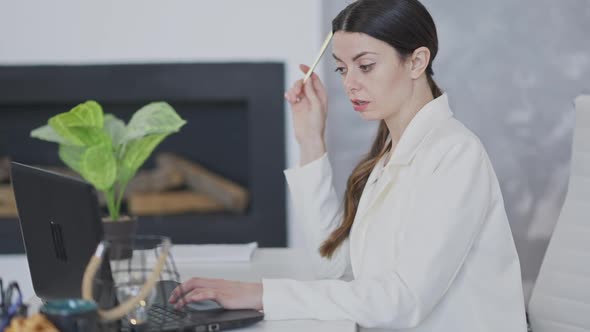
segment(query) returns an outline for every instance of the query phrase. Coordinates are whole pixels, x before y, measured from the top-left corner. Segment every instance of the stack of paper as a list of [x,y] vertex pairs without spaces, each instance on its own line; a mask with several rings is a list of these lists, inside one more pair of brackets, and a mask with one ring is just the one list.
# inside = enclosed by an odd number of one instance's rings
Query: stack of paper
[[251,242],[253,243],[241,244],[214,244],[192,245],[187,245],[183,244],[173,245],[171,251],[173,258],[176,263],[221,263],[250,262],[253,254],[257,247],[257,242]]

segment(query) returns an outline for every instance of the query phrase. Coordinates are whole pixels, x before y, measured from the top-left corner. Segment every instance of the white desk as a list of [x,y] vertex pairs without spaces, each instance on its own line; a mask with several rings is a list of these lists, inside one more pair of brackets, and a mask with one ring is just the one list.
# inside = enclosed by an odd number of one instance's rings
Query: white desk
[[[257,249],[250,263],[218,264],[201,264],[197,265],[177,264],[178,269],[182,276],[183,280],[196,276],[211,278],[220,278],[252,282],[259,282],[263,278],[291,278],[301,280],[313,280],[313,273],[305,267],[309,266],[302,253],[293,249]],[[295,332],[311,331],[340,332],[356,332],[356,324],[349,321],[335,321],[293,320],[291,321],[263,321],[248,328],[236,330],[242,332],[266,331]]]
[[[255,282],[260,281],[262,277],[271,278],[291,278],[301,280],[313,280],[313,275],[308,268],[309,264],[301,252],[293,249],[259,249],[255,252],[251,263],[240,263],[190,264],[178,263],[177,267],[184,281],[193,276]],[[263,321],[244,329],[234,330],[238,332],[272,331],[289,332],[317,331],[328,332],[357,332],[357,327],[353,322],[347,321],[292,320],[290,321]],[[30,293],[26,290],[24,295],[33,294],[25,255],[12,255],[10,256],[0,256],[0,274],[6,278],[18,280],[26,289],[30,289]],[[31,308],[38,306],[38,300],[32,299]],[[6,274],[5,268],[10,264],[11,272]]]

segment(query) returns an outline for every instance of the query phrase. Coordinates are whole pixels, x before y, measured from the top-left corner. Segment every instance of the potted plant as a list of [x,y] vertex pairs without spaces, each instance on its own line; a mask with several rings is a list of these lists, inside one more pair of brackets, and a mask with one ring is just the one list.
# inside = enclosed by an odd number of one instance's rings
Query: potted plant
[[102,218],[106,239],[129,239],[134,235],[137,225],[136,218],[121,215],[121,205],[126,187],[141,166],[159,144],[169,135],[178,131],[187,122],[181,118],[170,105],[164,102],[155,102],[147,104],[135,112],[127,125],[112,114],[104,114],[101,105],[95,101],[87,101],[76,106],[69,111],[51,117],[46,125],[31,131],[32,137],[59,144],[59,157],[67,166],[79,174],[99,191],[104,194],[109,214],[108,218]]

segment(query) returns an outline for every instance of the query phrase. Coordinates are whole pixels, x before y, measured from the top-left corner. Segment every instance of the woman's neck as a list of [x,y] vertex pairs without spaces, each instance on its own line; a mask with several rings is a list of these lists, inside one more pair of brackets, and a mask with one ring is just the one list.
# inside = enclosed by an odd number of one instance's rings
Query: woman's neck
[[425,79],[424,82],[419,82],[424,84],[420,84],[420,88],[413,89],[413,93],[407,102],[402,105],[401,109],[391,117],[384,120],[388,128],[391,139],[392,152],[396,146],[406,128],[414,117],[423,107],[434,99],[433,95]]

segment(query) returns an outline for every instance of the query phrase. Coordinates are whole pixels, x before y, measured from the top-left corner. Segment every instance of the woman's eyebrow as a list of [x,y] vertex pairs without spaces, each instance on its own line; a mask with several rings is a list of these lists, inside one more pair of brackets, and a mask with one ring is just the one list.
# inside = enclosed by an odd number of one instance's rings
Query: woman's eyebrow
[[[377,53],[373,52],[365,51],[355,55],[352,59],[352,61],[354,61],[363,56],[369,54],[373,54],[377,55]],[[332,55],[336,61],[344,62],[333,53]]]

